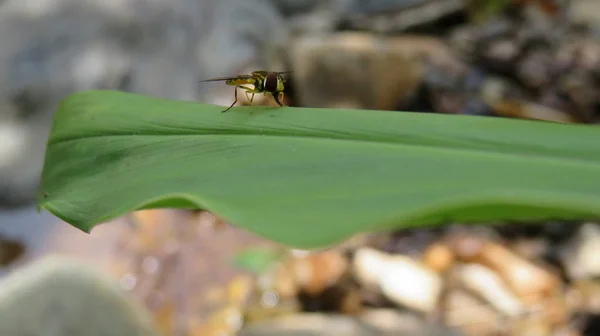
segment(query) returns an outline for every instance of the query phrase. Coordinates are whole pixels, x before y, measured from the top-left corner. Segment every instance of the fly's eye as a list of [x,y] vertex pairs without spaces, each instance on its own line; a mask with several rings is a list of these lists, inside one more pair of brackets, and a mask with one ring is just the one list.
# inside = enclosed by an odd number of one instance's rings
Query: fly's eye
[[264,81],[264,86],[265,90],[271,92],[275,92],[277,88],[278,81],[277,79],[277,75],[273,73],[271,73],[267,75]]

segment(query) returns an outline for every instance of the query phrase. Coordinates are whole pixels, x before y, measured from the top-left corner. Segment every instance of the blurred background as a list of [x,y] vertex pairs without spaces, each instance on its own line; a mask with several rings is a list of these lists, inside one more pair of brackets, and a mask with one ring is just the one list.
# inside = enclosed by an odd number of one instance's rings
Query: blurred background
[[[84,261],[118,283],[129,299],[142,303],[160,335],[570,335],[600,335],[600,228],[597,223],[550,222],[529,226],[500,223],[484,227],[451,223],[449,227],[362,235],[338,247],[319,252],[290,251],[238,229],[205,212],[158,210],[137,212],[96,228],[89,236],[45,212],[36,213],[34,201],[48,133],[56,106],[68,94],[87,89],[114,89],[167,98],[230,105],[234,90],[222,83],[199,83],[206,78],[244,74],[255,70],[290,71],[284,104],[292,106],[372,109],[532,119],[566,123],[597,123],[600,115],[600,0],[69,0],[0,0],[0,279],[45,255],[58,254]],[[253,104],[271,104],[257,95]],[[238,103],[247,104],[243,94]]]

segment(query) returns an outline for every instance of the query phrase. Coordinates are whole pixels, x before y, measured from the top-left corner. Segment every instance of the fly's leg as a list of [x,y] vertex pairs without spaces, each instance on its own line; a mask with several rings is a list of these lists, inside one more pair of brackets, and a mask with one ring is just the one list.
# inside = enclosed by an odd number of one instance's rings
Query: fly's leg
[[222,111],[222,113],[227,111],[233,107],[237,102],[237,86],[234,90],[234,102],[226,109]]
[[274,96],[275,101],[280,105],[278,106],[283,106],[283,103],[282,105],[281,101],[284,97],[284,93],[282,92],[278,92],[280,93],[276,96]]
[[[253,99],[255,95],[255,93],[253,92],[245,91],[246,96],[250,103],[250,105],[252,105]],[[249,96],[250,92],[253,95]]]
[[[255,94],[261,92],[259,90],[250,88],[245,86],[240,85],[239,87],[245,90],[246,97],[247,97],[250,103],[250,105],[252,105],[253,99]],[[251,98],[247,95],[250,93],[252,94]]]
[[235,91],[234,97],[234,101],[230,107],[223,111],[221,112],[225,112],[232,108],[237,102],[237,89],[240,88],[246,90],[246,96],[249,92],[253,94],[252,97],[252,99],[249,99],[252,104],[252,100],[255,93],[259,93],[259,91],[250,88],[242,85],[238,85],[240,86],[236,86]]
[[277,106],[274,101],[275,100],[276,100],[275,96],[271,93],[269,92],[265,92],[265,96],[270,103],[275,107],[277,107]]

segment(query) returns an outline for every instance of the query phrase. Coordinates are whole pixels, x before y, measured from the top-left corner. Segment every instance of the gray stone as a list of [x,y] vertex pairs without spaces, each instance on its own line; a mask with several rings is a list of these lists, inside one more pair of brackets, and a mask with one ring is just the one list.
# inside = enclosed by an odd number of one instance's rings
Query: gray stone
[[100,272],[74,259],[54,256],[44,258],[15,271],[0,281],[0,334],[15,336],[115,336],[120,335],[143,336],[157,336],[151,314],[139,302],[135,302],[119,287],[118,282],[105,276]]

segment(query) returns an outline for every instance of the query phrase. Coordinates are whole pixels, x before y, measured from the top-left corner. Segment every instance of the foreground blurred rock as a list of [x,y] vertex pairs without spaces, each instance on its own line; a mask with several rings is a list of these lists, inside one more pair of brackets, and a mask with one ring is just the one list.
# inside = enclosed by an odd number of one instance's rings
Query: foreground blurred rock
[[86,266],[76,263],[70,259],[55,257],[49,257],[14,272],[0,282],[0,334],[14,336],[115,336],[119,335],[146,336],[156,335],[151,317],[141,306],[126,297],[116,282],[107,279]]

